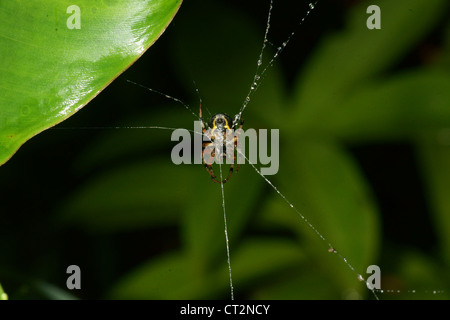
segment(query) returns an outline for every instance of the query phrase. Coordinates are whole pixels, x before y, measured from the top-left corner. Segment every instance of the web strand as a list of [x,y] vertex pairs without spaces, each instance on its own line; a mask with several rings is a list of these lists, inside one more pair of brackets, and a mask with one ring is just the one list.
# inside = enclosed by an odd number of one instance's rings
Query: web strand
[[[235,119],[235,124],[239,122],[253,95],[258,89],[266,75],[267,71],[275,62],[284,49],[290,42],[294,36],[296,31],[292,31],[280,46],[273,45],[268,39],[274,1],[270,1],[263,41],[256,65],[256,70],[248,92]],[[328,252],[336,255],[356,276],[358,280],[365,283],[367,287],[372,293],[375,299],[379,300],[377,293],[400,293],[400,290],[389,290],[373,289],[366,279],[360,274],[355,269],[345,256],[341,254],[321,232],[307,218],[300,210],[296,208],[290,200],[265,176],[256,167],[245,155],[239,152],[248,162],[252,167],[265,181],[301,219],[313,232],[317,237],[323,241],[328,248]],[[224,230],[226,246],[229,281],[229,287],[231,300],[234,300],[234,289],[233,284],[229,242],[225,201],[224,184],[220,182],[224,225]],[[125,126],[123,127],[78,127],[74,128],[66,127],[56,127],[51,129],[87,129],[91,130],[108,129],[152,129],[175,130],[175,128],[156,126]],[[196,119],[200,119],[198,115],[192,111],[188,104],[179,99],[129,80],[125,80],[128,82],[163,96],[183,105]],[[309,9],[297,25],[301,26],[316,6],[319,0],[309,2]],[[270,58],[266,64],[263,60],[265,51],[268,45],[275,47],[275,53]],[[220,180],[223,181],[222,165],[219,162],[220,176]],[[429,290],[433,294],[443,293],[445,290]],[[197,87],[195,87],[199,100],[200,105],[202,105],[202,101]],[[417,290],[407,290],[408,293],[417,293]],[[201,133],[188,130],[193,133],[203,135]],[[207,113],[211,114],[206,106]]]
[[221,187],[222,203],[224,222],[224,229],[226,245],[227,257],[228,268],[229,274],[229,278],[230,292],[231,300],[234,300],[234,291],[232,277],[231,259],[230,257],[229,240],[228,235],[227,220],[225,204],[224,188],[223,177],[222,169],[222,165],[219,163]]
[[[264,53],[268,44],[271,45],[268,39],[273,7],[273,0],[270,0],[263,42],[261,48],[258,58],[255,72],[252,83],[238,114],[235,116],[235,123],[239,122],[243,113],[248,105],[252,96],[261,84],[267,71],[274,63],[284,49],[289,43],[294,36],[296,31],[292,31],[281,46],[277,47],[275,52],[265,66],[263,63]],[[269,179],[265,177],[247,157],[238,150],[238,151],[248,162],[253,168],[265,181],[286,203],[315,234],[319,238],[328,246],[328,252],[336,254],[356,276],[359,281],[363,282],[370,288],[370,284],[359,274],[345,256],[338,252],[330,242],[323,235],[287,198]],[[228,232],[224,187],[224,183],[220,183],[224,224],[224,232],[225,236],[230,294],[231,300],[234,300],[234,291],[232,275],[231,259]],[[108,129],[152,129],[175,130],[176,128],[157,126],[125,126],[121,127],[113,126],[108,127],[79,127],[75,128],[65,127],[57,127],[52,129],[87,129],[91,130]],[[189,105],[179,99],[159,91],[152,89],[130,80],[126,79],[127,83],[128,82],[172,100],[180,104],[193,115],[196,119],[200,119],[199,115],[193,112]],[[309,2],[309,9],[297,25],[301,26],[320,0]],[[222,166],[219,162],[220,176],[220,181],[223,181],[223,175]],[[375,298],[378,300],[376,289],[370,289]],[[197,86],[195,89],[199,98],[200,105],[202,103]],[[190,130],[191,133],[198,134],[203,134]]]
[[200,119],[199,115],[192,111],[188,104],[184,103],[183,101],[179,99],[159,91],[150,88],[130,80],[126,79],[126,81],[133,84],[150,91],[158,94],[168,99],[170,99],[184,106],[184,108],[190,112],[193,116],[199,120],[201,120]]
[[[53,127],[48,129],[57,130],[109,130],[130,129],[155,129],[173,131],[178,129],[178,128],[159,126],[119,126],[97,127],[89,127],[85,126],[87,127]],[[201,135],[201,133],[195,131],[190,129],[183,129],[192,133]]]
[[[263,61],[263,54],[265,49],[268,42],[268,36],[273,6],[273,0],[270,0],[269,10],[268,11],[266,27],[264,36],[263,43],[259,57],[257,61],[257,66],[255,74],[252,83],[239,112],[236,116],[235,122],[238,123],[241,118],[243,113],[251,99],[251,97],[261,84],[267,70],[273,65],[275,61],[294,36],[296,31],[292,31],[287,38],[282,44],[281,46],[277,47],[275,54],[271,58],[265,67],[260,72]],[[315,0],[308,4],[309,8],[306,13],[300,21],[298,26],[301,26],[314,8],[316,7],[319,0]]]
[[376,300],[379,300],[374,288],[370,289],[371,285],[359,274],[348,260],[348,259],[338,252],[335,248],[322,234],[295,206],[291,203],[283,193],[281,193],[277,187],[257,169],[255,165],[241,152],[237,150],[243,157],[252,167],[279,196],[294,210],[301,219],[321,240],[327,244],[328,248],[328,252],[335,254],[343,261],[352,272],[356,275],[358,280],[365,283],[367,287],[372,293]]

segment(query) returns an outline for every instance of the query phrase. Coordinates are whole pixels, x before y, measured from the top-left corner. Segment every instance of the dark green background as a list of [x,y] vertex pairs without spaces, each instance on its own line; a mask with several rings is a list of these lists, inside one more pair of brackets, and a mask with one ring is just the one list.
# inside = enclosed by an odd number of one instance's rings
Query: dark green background
[[[158,126],[192,128],[194,117],[179,104],[126,82],[125,78],[176,97],[198,110],[197,86],[204,105],[213,113],[226,112],[233,116],[239,109],[251,84],[264,32],[268,1],[186,1],[165,33],[143,57],[72,118],[30,140],[0,170],[0,282],[11,299],[76,297],[80,298],[203,299],[229,298],[228,280],[220,190],[201,165],[174,166],[170,159],[170,131],[147,129],[93,129],[89,127]],[[450,201],[445,193],[450,187],[450,137],[449,68],[450,33],[448,6],[443,0],[424,6],[431,10],[418,13],[420,1],[321,1],[302,26],[297,26],[309,6],[275,0],[269,39],[277,48],[294,29],[296,34],[269,72],[244,113],[247,128],[280,128],[280,173],[269,178],[362,275],[370,263],[381,267],[383,289],[400,293],[378,293],[379,299],[448,299]],[[339,258],[328,253],[326,244],[310,233],[305,224],[249,165],[243,165],[225,186],[235,296],[240,299],[310,299],[375,298]],[[366,6],[379,3],[382,11],[382,30],[369,31],[365,28]],[[82,290],[69,292],[65,288],[66,268],[73,263],[82,269]],[[269,46],[265,54],[266,60],[275,50]]]

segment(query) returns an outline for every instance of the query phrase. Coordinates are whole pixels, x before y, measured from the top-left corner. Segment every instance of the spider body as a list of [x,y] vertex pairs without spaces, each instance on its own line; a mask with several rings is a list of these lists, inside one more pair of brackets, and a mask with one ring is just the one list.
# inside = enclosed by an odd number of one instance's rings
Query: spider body
[[[234,122],[231,117],[224,113],[220,113],[213,115],[208,123],[205,123],[202,118],[202,110],[200,104],[200,118],[202,125],[202,130],[203,136],[207,137],[208,141],[202,143],[202,160],[206,170],[210,175],[213,181],[217,183],[226,183],[231,176],[234,170],[234,166],[236,161],[236,157],[235,153],[238,152],[238,136],[239,132],[236,133],[236,128],[238,124],[241,129],[243,125],[243,121],[236,117]],[[216,156],[216,151],[219,152],[219,158],[221,151],[223,159],[226,159],[230,152],[226,150],[233,150],[232,154],[233,160],[231,164],[227,178],[223,180],[218,180],[214,172],[212,165]],[[240,164],[238,164],[236,171],[239,171]]]
[[226,114],[219,113],[212,116],[208,124],[209,128],[211,128],[211,134],[214,135],[216,130],[218,131],[222,134],[226,134],[226,130],[232,130],[233,125],[232,120],[227,114]]

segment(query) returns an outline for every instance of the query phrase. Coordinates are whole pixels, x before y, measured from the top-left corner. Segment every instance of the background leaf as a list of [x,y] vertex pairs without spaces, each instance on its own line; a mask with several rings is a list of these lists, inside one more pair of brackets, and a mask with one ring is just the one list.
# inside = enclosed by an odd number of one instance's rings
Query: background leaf
[[418,139],[418,150],[420,154],[420,158],[424,177],[428,186],[429,200],[433,210],[433,220],[439,235],[439,249],[447,264],[450,263],[450,237],[448,232],[450,225],[450,203],[447,196],[447,191],[449,190],[450,172],[450,135],[448,129],[442,129],[428,132]]
[[382,29],[378,32],[374,32],[366,27],[368,2],[362,2],[349,13],[345,32],[336,33],[328,36],[308,63],[307,67],[297,80],[296,85],[296,114],[290,118],[295,126],[298,122],[306,126],[322,122],[322,117],[327,117],[330,111],[340,110],[339,102],[344,101],[352,94],[357,93],[366,82],[380,77],[397,62],[431,29],[439,22],[439,17],[448,9],[448,3],[444,0],[434,1],[430,3],[419,0],[406,0],[398,1],[381,0],[373,1],[369,5],[378,5],[382,12]]

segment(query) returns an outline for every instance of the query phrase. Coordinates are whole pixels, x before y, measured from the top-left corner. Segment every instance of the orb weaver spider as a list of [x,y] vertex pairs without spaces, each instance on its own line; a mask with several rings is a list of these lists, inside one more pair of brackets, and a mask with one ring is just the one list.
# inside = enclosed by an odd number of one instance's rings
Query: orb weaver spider
[[[234,170],[234,165],[236,161],[236,153],[239,152],[239,145],[238,141],[240,132],[235,130],[239,123],[239,129],[242,129],[244,121],[238,113],[233,121],[231,117],[224,113],[220,113],[213,115],[208,123],[204,123],[202,116],[202,109],[200,103],[200,109],[199,116],[202,127],[202,134],[209,140],[202,143],[202,161],[206,170],[210,175],[213,181],[217,183],[226,183],[231,176]],[[213,169],[212,164],[216,156],[216,150],[221,150],[223,159],[227,159],[227,148],[233,150],[233,160],[231,164],[227,178],[221,181],[217,179]],[[233,134],[233,139],[226,139],[229,134]],[[209,155],[208,159],[205,159],[205,152]],[[236,171],[237,172],[239,170],[240,164],[239,162]]]

